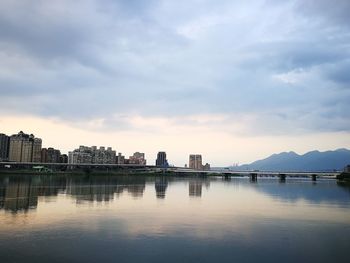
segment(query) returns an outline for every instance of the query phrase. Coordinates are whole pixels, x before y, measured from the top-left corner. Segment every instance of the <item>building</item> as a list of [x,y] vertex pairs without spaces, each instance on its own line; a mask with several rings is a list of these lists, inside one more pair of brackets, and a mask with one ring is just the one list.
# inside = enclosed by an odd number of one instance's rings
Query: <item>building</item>
[[202,163],[202,156],[199,154],[191,154],[189,157],[189,167],[190,169],[199,170],[210,170],[210,164],[208,163],[207,162],[204,166]]
[[8,161],[9,157],[9,149],[10,137],[5,134],[0,133],[0,161]]
[[32,162],[41,162],[41,154],[42,144],[42,140],[38,138],[34,138],[33,144],[32,157]]
[[202,156],[198,154],[191,154],[189,157],[189,167],[190,169],[201,170],[203,169],[202,160]]
[[61,154],[60,157],[59,161],[60,159],[59,163],[68,163],[68,155],[66,154]]
[[210,170],[210,165],[211,164],[207,163],[203,166],[203,170],[208,171]]
[[350,173],[350,165],[348,165],[344,168],[344,172]]
[[136,152],[133,154],[134,155],[129,157],[129,164],[135,164],[142,165],[146,165],[145,153],[144,155],[144,153]]
[[156,166],[159,167],[166,167],[170,166],[168,164],[168,162],[166,158],[166,152],[165,152],[161,151],[163,152],[158,152],[156,162]]
[[101,146],[98,150],[96,146],[93,146],[92,157],[92,163],[101,164],[115,164],[116,160],[116,151],[113,151],[111,147],[107,147],[107,149],[104,148],[106,147]]
[[122,155],[122,153],[118,153],[117,157],[116,158],[116,164],[125,164],[125,156]]
[[113,151],[111,147],[109,147],[106,149],[102,145],[99,149],[95,146],[90,147],[86,146],[80,146],[79,148],[74,150],[74,151],[69,152],[68,157],[68,163],[74,164],[79,163],[105,164],[115,164],[116,162],[116,151]]
[[74,150],[74,151],[68,153],[68,163],[74,164],[79,163],[92,163],[92,150],[90,147],[84,146],[79,146],[79,148]]
[[9,153],[9,161],[20,162],[41,162],[41,152],[42,140],[39,138],[35,138],[33,134],[28,135],[21,131],[17,134],[10,136]]
[[43,148],[41,151],[41,161],[44,163],[61,163],[60,159],[61,155],[61,154],[60,150],[55,149],[51,147],[47,148]]
[[48,155],[48,149],[46,148],[42,148],[41,153],[41,162],[43,163],[47,163]]

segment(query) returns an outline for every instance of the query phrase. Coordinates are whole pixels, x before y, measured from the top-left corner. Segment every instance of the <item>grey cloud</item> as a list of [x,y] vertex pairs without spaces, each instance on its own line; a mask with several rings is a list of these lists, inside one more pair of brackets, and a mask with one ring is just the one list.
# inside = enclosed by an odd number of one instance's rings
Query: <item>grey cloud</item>
[[318,18],[322,20],[326,20],[326,23],[330,21],[336,24],[348,27],[350,26],[350,15],[349,17],[350,9],[350,2],[347,0],[339,0],[335,1],[323,0],[300,0],[296,5],[298,11],[306,15],[310,18],[310,15]]
[[[53,6],[34,4],[30,1],[4,1],[0,6],[0,45],[1,49],[0,74],[0,108],[2,112],[15,112],[36,114],[48,118],[58,118],[70,122],[84,122],[94,119],[103,119],[101,125],[107,129],[117,128],[134,129],[121,117],[130,114],[170,118],[198,114],[225,114],[230,116],[253,115],[259,116],[258,128],[254,132],[287,133],[291,130],[350,130],[349,119],[345,103],[350,97],[347,91],[349,63],[349,32],[345,26],[334,31],[334,24],[312,23],[321,18],[325,21],[333,18],[308,1],[303,5],[303,12],[296,12],[300,2],[295,5],[288,3],[273,4],[269,1],[253,1],[239,5],[226,0],[222,4],[212,1],[205,1],[199,6],[197,2],[149,1],[89,1],[85,2],[53,1]],[[283,74],[297,79],[289,82],[275,77]],[[291,14],[284,25],[280,20],[287,10]],[[182,34],[180,29],[186,28],[187,35]],[[338,10],[334,14],[343,14]],[[310,14],[316,15],[306,18]]]
[[6,1],[1,4],[0,27],[0,32],[1,42],[9,42],[20,49],[29,53],[33,53],[34,58],[45,57],[43,58],[66,57],[76,56],[82,48],[81,44],[88,40],[88,30],[81,24],[77,21],[70,21],[69,16],[61,16],[53,11],[43,10],[40,4],[31,4],[27,1],[19,2],[10,6],[6,5],[9,1]]
[[245,47],[242,51],[250,54],[250,58],[242,61],[242,65],[251,68],[263,66],[268,67],[278,72],[289,71],[294,69],[307,68],[324,64],[340,62],[348,57],[350,52],[350,48],[342,44],[350,39],[344,39],[342,43],[338,43],[337,41],[326,41],[321,37],[317,39],[305,39],[298,41],[289,41],[265,43],[260,43]]
[[330,65],[325,72],[325,74],[327,74],[329,78],[338,84],[345,88],[350,89],[350,73],[349,75],[350,69],[350,60],[348,59],[339,63]]

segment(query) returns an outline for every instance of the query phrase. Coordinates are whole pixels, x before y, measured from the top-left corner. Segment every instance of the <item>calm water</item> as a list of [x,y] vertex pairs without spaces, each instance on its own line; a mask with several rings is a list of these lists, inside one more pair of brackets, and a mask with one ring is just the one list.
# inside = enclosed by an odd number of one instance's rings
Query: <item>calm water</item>
[[179,178],[127,176],[122,177],[110,176],[62,176],[54,175],[28,176],[0,175],[0,262],[261,262],[349,262],[350,236],[350,186],[342,185],[333,180],[320,180],[315,183],[308,179],[287,179],[284,184],[273,178],[259,178],[257,183],[250,182],[248,178],[232,178],[229,182],[219,178]]

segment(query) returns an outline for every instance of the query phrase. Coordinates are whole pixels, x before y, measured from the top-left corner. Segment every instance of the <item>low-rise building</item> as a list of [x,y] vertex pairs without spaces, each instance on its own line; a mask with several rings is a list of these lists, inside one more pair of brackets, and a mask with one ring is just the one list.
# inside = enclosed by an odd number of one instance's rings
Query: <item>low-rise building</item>
[[144,153],[136,152],[131,156],[129,158],[129,164],[135,164],[142,165],[146,165],[145,153],[144,155]]
[[208,171],[210,170],[210,165],[211,164],[207,163],[203,166],[203,170]]

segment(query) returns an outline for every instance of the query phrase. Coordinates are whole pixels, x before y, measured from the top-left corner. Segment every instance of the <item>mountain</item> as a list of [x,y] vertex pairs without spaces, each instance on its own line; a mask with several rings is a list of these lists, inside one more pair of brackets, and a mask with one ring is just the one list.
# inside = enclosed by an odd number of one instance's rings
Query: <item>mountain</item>
[[316,151],[312,151],[305,154],[304,155],[300,155],[294,152],[283,152],[278,154],[274,154],[264,159],[256,161],[250,164],[241,165],[232,169],[239,170],[249,170],[282,171],[323,171],[342,170],[346,165],[350,164],[350,150],[344,149],[337,149],[339,150],[322,152]]

